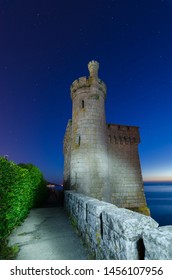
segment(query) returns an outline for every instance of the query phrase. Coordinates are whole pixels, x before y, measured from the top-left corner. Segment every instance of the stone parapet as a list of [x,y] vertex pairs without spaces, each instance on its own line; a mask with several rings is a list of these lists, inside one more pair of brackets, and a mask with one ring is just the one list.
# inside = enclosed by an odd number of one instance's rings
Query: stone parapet
[[144,251],[143,238],[142,240],[143,233],[146,228],[151,229],[157,227],[158,225],[153,219],[149,217],[126,209],[120,208],[115,208],[117,209],[104,210],[102,214],[103,226],[103,236],[102,247],[106,249],[106,258],[109,259],[113,258],[115,259],[122,260],[126,259],[131,260],[144,259]]
[[68,212],[75,222],[82,237],[87,244],[92,255],[97,259],[127,260],[150,259],[158,260],[163,259],[172,259],[172,226],[158,227],[158,223],[150,217],[123,208],[119,208],[112,204],[103,202],[98,200],[73,191],[65,191],[65,206]]
[[118,144],[139,144],[140,142],[140,140],[139,127],[135,126],[131,126],[116,124],[107,124],[107,131],[109,139],[109,143]]
[[150,230],[146,230],[143,235],[143,237],[145,248],[145,259],[148,260],[150,259],[155,260],[160,260],[158,259],[167,260],[172,260],[172,225],[168,226],[164,226]]
[[99,79],[95,80],[91,77],[88,78],[84,76],[85,77],[81,77],[73,82],[70,88],[71,93],[71,97],[72,99],[75,98],[76,95],[79,94],[81,89],[87,90],[91,88],[93,86],[98,89],[98,91],[102,92],[104,96],[105,99],[106,95],[106,86],[104,82]]

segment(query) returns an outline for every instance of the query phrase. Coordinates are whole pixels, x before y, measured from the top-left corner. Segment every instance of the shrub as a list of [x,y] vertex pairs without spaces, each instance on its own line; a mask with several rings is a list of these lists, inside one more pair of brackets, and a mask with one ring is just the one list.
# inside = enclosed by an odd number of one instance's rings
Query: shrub
[[0,158],[0,206],[1,204],[0,213],[0,239],[5,238],[10,233],[12,229],[24,219],[28,213],[31,205],[30,203],[32,199],[31,182],[30,175],[28,171],[17,166],[15,163],[7,161],[6,159]]
[[13,229],[22,222],[29,212],[32,207],[36,207],[40,205],[42,201],[46,194],[46,183],[41,172],[38,168],[31,164],[23,164],[17,165],[13,162],[0,157],[0,220],[0,242],[3,242]]
[[28,170],[31,178],[31,181],[33,193],[33,207],[39,207],[44,203],[46,196],[47,198],[48,191],[46,186],[46,182],[43,177],[43,175],[39,169],[37,167],[30,163],[28,164],[24,164],[22,163],[18,165],[24,169]]

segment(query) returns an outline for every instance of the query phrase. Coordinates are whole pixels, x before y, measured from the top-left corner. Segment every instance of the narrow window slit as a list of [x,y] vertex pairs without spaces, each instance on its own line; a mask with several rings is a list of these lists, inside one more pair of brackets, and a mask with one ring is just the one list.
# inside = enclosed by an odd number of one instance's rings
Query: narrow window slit
[[76,135],[76,137],[75,141],[76,145],[80,146],[81,140],[81,139],[80,135]]
[[101,238],[103,238],[103,226],[102,213],[100,215],[100,226]]

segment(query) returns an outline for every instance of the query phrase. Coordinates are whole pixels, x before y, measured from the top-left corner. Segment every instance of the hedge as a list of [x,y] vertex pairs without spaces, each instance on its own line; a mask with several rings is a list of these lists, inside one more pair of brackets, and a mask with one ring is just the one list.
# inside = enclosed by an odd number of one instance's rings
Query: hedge
[[32,190],[33,198],[32,199],[33,204],[32,207],[40,207],[44,201],[47,196],[48,191],[46,187],[46,181],[44,180],[42,172],[35,166],[34,165],[30,163],[28,164],[22,164],[24,163],[18,165],[18,166],[23,168],[29,171],[30,176],[31,178],[32,188],[33,192]]
[[20,164],[20,167],[13,162],[0,157],[0,242],[4,240],[10,234],[12,230],[24,220],[28,214],[31,208],[39,206],[46,194],[46,183],[41,172],[38,168],[31,164]]

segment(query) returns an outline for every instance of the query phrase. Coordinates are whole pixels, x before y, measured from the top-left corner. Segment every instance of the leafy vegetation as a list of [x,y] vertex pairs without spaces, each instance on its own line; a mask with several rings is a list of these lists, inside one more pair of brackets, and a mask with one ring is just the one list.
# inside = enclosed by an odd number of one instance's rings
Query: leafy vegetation
[[3,240],[0,244],[0,260],[11,260],[15,259],[19,251],[19,249],[18,245],[10,246],[9,248],[7,240]]
[[39,169],[35,166],[32,164],[22,164],[24,163],[18,165],[18,166],[23,168],[29,171],[30,176],[31,180],[32,188],[32,196],[33,194],[32,200],[33,204],[32,207],[41,207],[44,202],[45,198],[47,197],[47,193],[48,191],[46,187],[46,182],[43,177],[43,175]]
[[0,157],[0,245],[0,256],[4,250],[7,238],[11,231],[25,219],[28,214],[30,209],[34,207],[40,207],[45,198],[47,193],[46,182],[43,178],[41,171],[35,166],[31,164],[23,164],[17,165],[13,162]]

